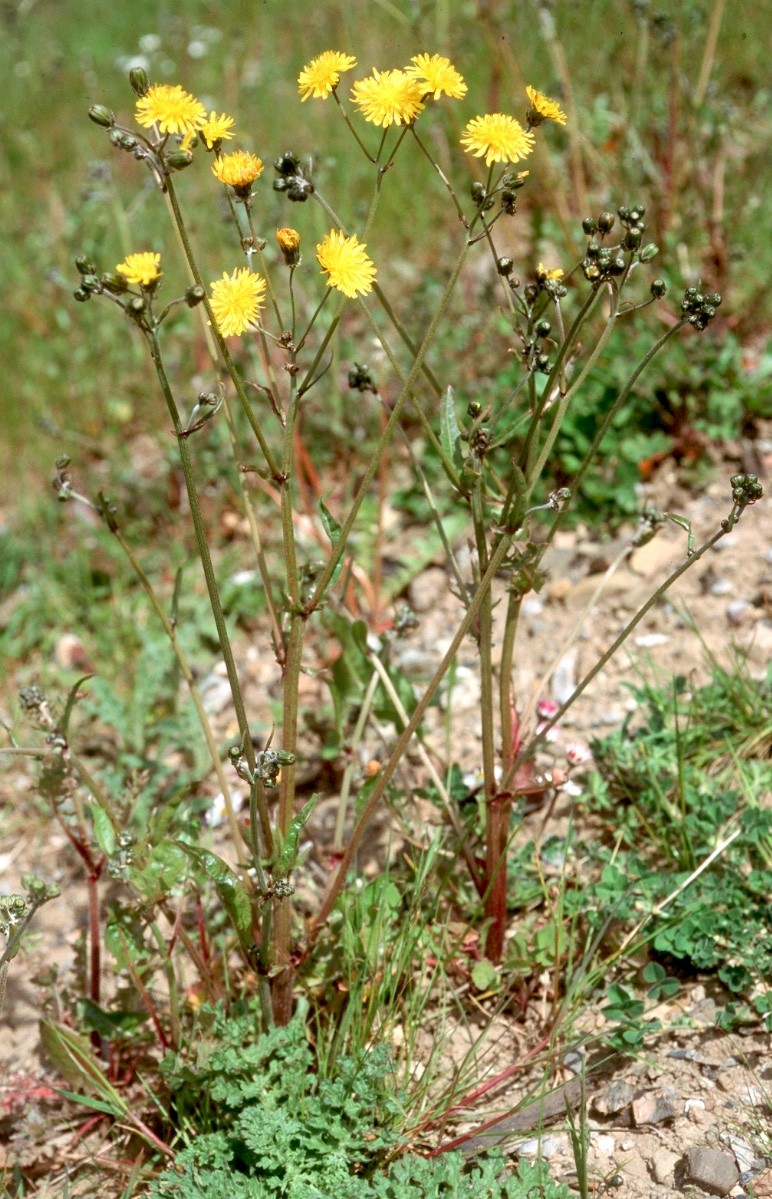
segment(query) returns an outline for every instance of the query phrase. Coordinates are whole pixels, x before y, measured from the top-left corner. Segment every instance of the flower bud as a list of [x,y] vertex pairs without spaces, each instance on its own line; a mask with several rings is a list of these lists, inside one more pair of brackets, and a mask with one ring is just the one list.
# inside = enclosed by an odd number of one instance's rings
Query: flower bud
[[283,256],[285,264],[289,266],[294,266],[298,263],[300,256],[300,234],[293,228],[286,227],[276,230],[276,239]]
[[92,274],[96,274],[96,268],[92,261],[85,255],[81,255],[76,258],[75,263],[76,268],[81,275]]
[[609,272],[613,275],[619,275],[623,274],[626,266],[625,260],[622,255],[616,255],[608,265]]
[[87,302],[90,298],[90,293],[82,287],[79,287],[73,291],[73,296],[76,301],[81,302]]
[[636,250],[640,245],[642,237],[640,230],[636,228],[629,228],[627,233],[623,241],[624,248],[628,250]]
[[290,151],[283,154],[275,160],[274,167],[278,174],[285,177],[296,175],[300,169],[300,161],[296,155]]
[[590,217],[585,217],[582,222],[582,228],[584,233],[589,236],[593,234],[597,231],[598,225],[594,218]]
[[479,401],[473,400],[475,401],[470,401],[467,407],[467,414],[471,419],[475,419],[480,413],[482,409],[482,405]]
[[193,155],[189,150],[177,149],[168,153],[164,156],[166,165],[172,169],[177,170],[183,169],[191,164],[193,160]]
[[601,233],[607,233],[611,231],[615,222],[615,217],[613,213],[605,211],[598,216],[597,227]]
[[475,181],[471,187],[471,198],[478,204],[484,200],[486,196],[486,191],[484,186],[480,181]]
[[535,284],[530,283],[525,286],[524,293],[525,300],[529,303],[533,303],[537,298],[539,294],[539,287]]
[[145,299],[139,296],[133,296],[130,300],[127,306],[127,311],[129,311],[132,316],[140,316],[145,312],[146,304]]
[[287,179],[283,177],[278,178],[273,180],[273,190],[278,192],[285,191],[288,185],[287,183]]
[[645,263],[653,260],[659,254],[659,247],[654,243],[649,243],[640,250],[640,261]]
[[290,201],[297,202],[304,202],[314,193],[314,184],[300,175],[292,177],[288,182],[287,193],[287,197]]
[[640,204],[637,204],[630,209],[630,219],[634,222],[639,222],[644,217],[646,210],[644,205]]
[[129,81],[132,88],[136,95],[140,98],[144,97],[147,93],[149,89],[149,81],[146,71],[140,66],[135,66],[130,69],[129,74]]
[[89,118],[95,123],[105,128],[113,128],[116,118],[114,113],[110,109],[103,105],[98,104],[90,107],[88,111]]
[[618,215],[621,221],[624,222],[630,219],[631,211],[629,206],[623,205],[618,208]]
[[712,293],[705,296],[705,302],[714,308],[718,308],[721,304],[722,298],[719,293]]
[[99,281],[102,287],[116,294],[123,294],[128,288],[128,284],[125,278],[118,273],[106,272],[100,276]]
[[513,269],[513,262],[511,258],[503,256],[497,259],[497,270],[500,275],[505,276],[509,276]]
[[94,274],[89,273],[82,276],[81,287],[89,293],[96,293],[102,290],[99,278]]
[[535,327],[535,333],[538,338],[545,338],[549,336],[551,332],[551,325],[549,321],[545,320],[540,320]]
[[185,292],[185,301],[188,307],[193,308],[203,301],[205,297],[205,292],[204,288],[198,285],[190,285]]
[[650,291],[653,298],[661,298],[667,293],[667,285],[663,279],[659,278],[651,282]]

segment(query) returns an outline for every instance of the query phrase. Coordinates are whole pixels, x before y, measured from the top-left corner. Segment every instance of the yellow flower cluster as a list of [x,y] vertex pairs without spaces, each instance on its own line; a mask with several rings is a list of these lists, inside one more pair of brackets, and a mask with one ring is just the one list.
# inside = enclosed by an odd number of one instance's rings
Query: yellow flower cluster
[[213,110],[207,119],[201,126],[199,131],[209,150],[213,149],[216,143],[231,139],[234,135],[231,131],[234,122],[233,118],[225,114],[218,115]]
[[371,289],[377,270],[366,252],[366,246],[360,243],[356,235],[346,236],[342,231],[332,230],[317,247],[317,258],[322,270],[328,277],[328,285],[340,291],[350,298],[354,298],[359,294],[367,294]]
[[162,273],[160,269],[160,254],[151,252],[137,252],[127,256],[115,269],[130,285],[138,285],[144,288],[150,287],[160,279]]
[[260,309],[263,305],[266,291],[266,282],[262,277],[246,268],[238,268],[229,275],[225,271],[221,278],[211,284],[211,307],[219,332],[225,337],[238,335],[244,332],[256,318]]
[[179,85],[162,85],[156,84],[150,86],[145,95],[138,99],[135,109],[137,123],[146,128],[157,125],[162,134],[181,134],[185,135],[197,132],[207,120],[205,107],[196,98],[188,93]]
[[527,86],[526,90],[531,106],[528,116],[529,125],[537,125],[546,119],[565,125],[567,120],[566,115],[557,103],[531,86]]
[[356,67],[356,58],[339,51],[325,51],[306,65],[300,73],[297,81],[302,102],[310,98],[326,98],[338,85],[341,73]]
[[525,158],[533,149],[534,135],[524,129],[516,119],[505,114],[495,113],[475,117],[467,125],[461,139],[461,143],[467,151],[477,157],[485,156],[486,165],[501,162],[513,163]]
[[240,149],[231,153],[217,157],[212,166],[212,172],[219,181],[234,188],[238,192],[248,192],[253,182],[259,177],[263,170],[263,163],[260,158],[249,152]]
[[[366,120],[381,127],[409,124],[418,116],[428,98],[438,99],[443,95],[458,99],[465,95],[467,87],[459,73],[445,56],[421,54],[413,57],[408,68],[383,71],[374,68],[371,75],[355,83],[351,91],[351,98]],[[341,73],[357,65],[354,58],[339,51],[326,51],[307,64],[300,73],[298,83],[301,99],[328,97],[338,85]]]

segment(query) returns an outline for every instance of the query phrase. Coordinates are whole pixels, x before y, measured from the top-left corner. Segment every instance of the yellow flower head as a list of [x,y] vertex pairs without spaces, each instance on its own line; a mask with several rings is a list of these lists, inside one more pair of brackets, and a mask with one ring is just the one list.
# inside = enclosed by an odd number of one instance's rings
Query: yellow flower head
[[359,108],[366,120],[384,128],[392,124],[410,124],[425,106],[423,100],[425,88],[404,70],[392,70],[381,72],[374,68],[372,75],[354,84],[351,93],[352,100]]
[[235,119],[225,114],[218,115],[213,110],[200,128],[200,133],[210,151],[217,142],[232,139],[234,135],[231,131]]
[[263,164],[261,159],[250,152],[239,150],[234,152],[217,157],[212,165],[212,172],[219,181],[234,188],[237,193],[243,195],[248,193],[253,183],[261,174],[263,170]]
[[138,99],[135,110],[136,121],[143,127],[149,128],[157,124],[162,134],[186,134],[197,131],[206,121],[206,111],[203,105],[179,85],[163,85],[155,84],[150,86],[145,95]]
[[124,261],[117,265],[115,269],[129,284],[139,285],[144,288],[149,288],[161,278],[160,263],[160,254],[151,252],[141,252],[127,255]]
[[531,86],[527,86],[526,90],[531,106],[527,117],[529,126],[535,126],[541,124],[546,119],[565,125],[567,118],[565,114],[557,103]]
[[211,307],[220,333],[225,337],[238,335],[244,332],[256,318],[259,310],[263,306],[266,289],[266,282],[261,276],[245,268],[238,268],[230,275],[224,272],[222,278],[211,283]]
[[547,269],[540,261],[536,271],[537,280],[541,283],[548,281],[559,281],[564,276],[564,271],[560,268]]
[[499,113],[476,116],[467,125],[461,143],[467,151],[480,158],[484,155],[488,166],[495,162],[516,162],[526,157],[532,151],[535,135],[523,129],[519,122],[510,116]]
[[356,67],[356,58],[339,51],[325,51],[307,64],[302,70],[298,78],[299,93],[303,102],[309,98],[326,98],[338,85],[341,73]]
[[413,57],[405,73],[416,80],[421,86],[424,97],[431,95],[436,100],[444,94],[452,98],[460,99],[467,93],[467,86],[460,74],[447,58],[438,54],[420,54]]
[[366,246],[359,243],[358,238],[354,235],[347,237],[342,231],[332,230],[317,247],[317,258],[322,269],[328,276],[328,285],[340,291],[350,298],[354,298],[359,294],[366,294],[371,290],[373,281],[376,275],[376,268],[366,253]]

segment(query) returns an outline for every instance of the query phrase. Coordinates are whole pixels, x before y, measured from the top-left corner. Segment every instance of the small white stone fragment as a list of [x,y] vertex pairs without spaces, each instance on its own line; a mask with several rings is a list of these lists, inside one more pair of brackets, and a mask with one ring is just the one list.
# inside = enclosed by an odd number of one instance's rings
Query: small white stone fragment
[[659,633],[649,633],[641,636],[635,639],[635,644],[642,648],[654,648],[668,643],[670,639],[667,635]]
[[745,623],[751,605],[746,600],[734,600],[727,605],[726,612],[726,617],[729,623],[735,627],[739,627]]

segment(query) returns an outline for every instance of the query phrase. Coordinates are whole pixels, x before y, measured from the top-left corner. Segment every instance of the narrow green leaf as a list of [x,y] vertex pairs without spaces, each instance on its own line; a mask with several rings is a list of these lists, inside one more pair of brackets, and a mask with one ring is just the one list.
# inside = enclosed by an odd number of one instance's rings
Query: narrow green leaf
[[252,917],[250,896],[245,886],[225,861],[210,851],[177,840],[176,845],[202,868],[206,876],[214,883],[219,898],[227,912],[242,944],[246,946],[252,943]]
[[122,1113],[118,1111],[109,1103],[93,1097],[80,1094],[65,1089],[59,1088],[56,1093],[62,1096],[62,1097],[78,1104],[97,1111],[105,1113],[117,1118],[121,1118]]
[[[340,538],[341,526],[333,516],[323,501],[320,498],[319,505],[320,516],[324,528],[334,550],[336,549]],[[336,583],[341,573],[343,565],[343,557],[342,555],[334,570],[329,583],[330,589]]]
[[95,801],[91,802],[91,813],[94,835],[101,852],[109,858],[114,854],[117,843],[116,833],[110,815]]
[[79,689],[83,683],[89,680],[93,677],[90,673],[81,677],[74,685],[69,692],[61,722],[59,727],[63,736],[67,738],[69,724],[75,705],[82,696],[79,693]]
[[440,417],[440,441],[444,452],[454,466],[461,466],[462,458],[459,447],[461,432],[456,419],[454,392],[452,387],[448,386],[441,400]]

